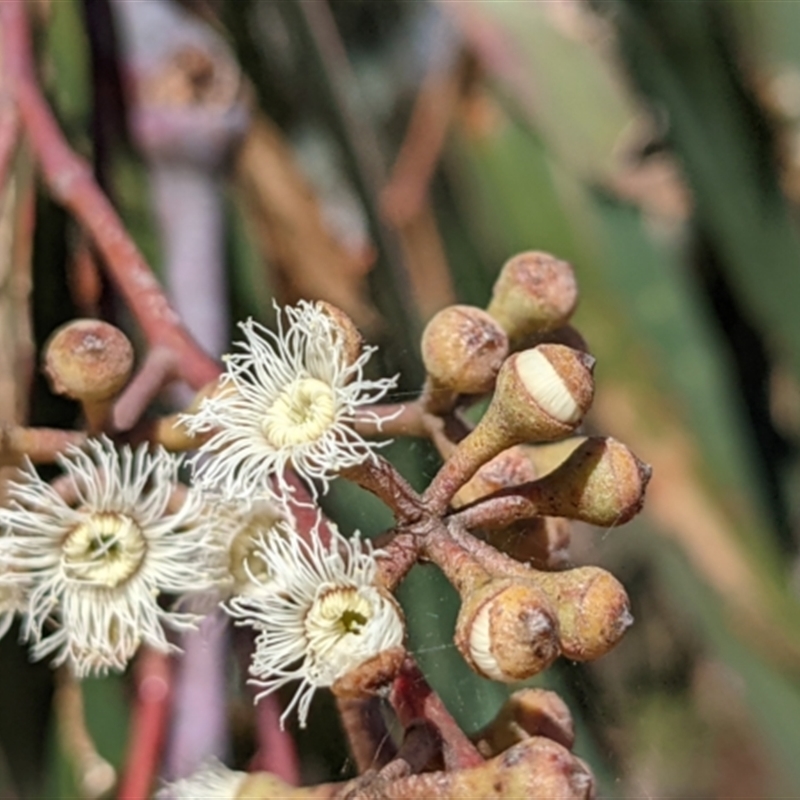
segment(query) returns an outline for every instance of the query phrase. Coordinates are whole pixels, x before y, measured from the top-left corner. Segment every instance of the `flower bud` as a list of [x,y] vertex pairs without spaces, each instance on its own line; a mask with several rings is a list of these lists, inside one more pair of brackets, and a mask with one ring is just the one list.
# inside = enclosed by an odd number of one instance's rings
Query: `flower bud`
[[599,526],[609,527],[625,523],[639,512],[643,504],[645,490],[651,474],[651,468],[642,462],[625,446],[612,438],[593,437],[586,440],[556,469],[531,485],[522,494],[532,501],[538,514],[568,517]]
[[476,744],[481,753],[486,757],[491,757],[532,736],[545,736],[569,749],[573,748],[575,737],[574,726],[569,709],[564,702],[555,692],[537,688],[525,688],[513,693],[504,704],[495,718],[478,735]]
[[122,331],[106,322],[90,319],[78,319],[63,325],[52,334],[45,346],[45,361],[44,370],[56,392],[84,402],[99,402],[112,398],[125,386],[132,371],[134,354],[131,343]]
[[415,796],[447,798],[453,800],[464,798],[493,798],[497,800],[515,800],[519,798],[551,798],[561,800],[588,800],[594,796],[594,779],[587,765],[560,744],[545,737],[536,736],[525,739],[494,758],[477,767],[440,774],[435,773],[413,777],[421,787],[427,779],[431,780],[426,792]]
[[512,341],[533,333],[550,330],[563,326],[572,313],[577,303],[577,287],[573,270],[570,264],[544,252],[530,251],[515,255],[504,265],[494,286],[492,299],[487,310],[500,324]]
[[423,362],[435,389],[442,388],[461,394],[481,394],[491,390],[499,370],[508,352],[508,340],[503,330],[493,318],[483,310],[465,305],[455,305],[443,309],[429,321],[423,333],[421,344]]
[[627,594],[617,579],[607,571],[597,567],[587,566],[563,572],[538,574],[537,581],[550,599],[558,617],[561,649],[564,656],[575,661],[587,661],[597,659],[613,648],[633,622]]
[[492,680],[510,682],[524,680],[546,669],[559,656],[558,623],[547,595],[535,583],[512,579],[491,580],[467,595],[463,602],[456,626],[455,643],[465,659],[476,672]]
[[509,444],[552,440],[568,435],[580,424],[593,399],[594,385],[592,374],[594,359],[587,354],[558,345],[540,345],[535,348],[514,354],[505,361],[498,376],[494,398],[481,423],[491,422],[507,430],[514,439]]
[[536,468],[522,447],[515,446],[505,450],[482,466],[472,478],[461,488],[453,499],[452,506],[456,508],[466,505],[502,489],[533,481],[537,478]]
[[541,345],[533,349],[514,354],[505,361],[498,375],[494,396],[486,412],[476,427],[458,446],[426,490],[424,499],[433,513],[443,511],[456,493],[483,465],[503,451],[517,444],[558,439],[572,432],[580,423],[592,400],[594,387],[591,371],[595,362],[591,356],[559,345]]

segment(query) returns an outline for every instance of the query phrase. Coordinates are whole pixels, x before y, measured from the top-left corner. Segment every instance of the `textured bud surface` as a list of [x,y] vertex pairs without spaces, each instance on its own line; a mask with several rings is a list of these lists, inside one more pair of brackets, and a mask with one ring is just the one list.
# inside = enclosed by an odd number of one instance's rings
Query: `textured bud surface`
[[505,333],[496,321],[483,310],[465,305],[455,305],[442,310],[430,320],[424,331],[421,344],[423,361],[427,372],[437,384],[457,392],[467,394],[479,394],[491,390],[498,372],[508,352],[508,342]]
[[133,349],[129,340],[117,327],[98,320],[80,319],[71,322],[56,330],[45,346],[45,371],[55,391],[73,398],[88,401],[99,401],[111,398],[119,392],[127,382],[133,367]]

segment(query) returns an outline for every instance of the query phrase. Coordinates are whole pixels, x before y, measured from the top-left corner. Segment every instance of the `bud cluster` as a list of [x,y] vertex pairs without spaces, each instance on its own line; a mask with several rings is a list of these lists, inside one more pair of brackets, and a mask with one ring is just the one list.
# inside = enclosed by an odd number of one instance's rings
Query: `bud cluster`
[[[569,321],[578,297],[572,266],[543,252],[516,255],[502,268],[487,309],[455,304],[435,314],[424,331],[420,348],[427,375],[419,400],[405,407],[380,405],[396,379],[368,379],[364,370],[372,352],[346,314],[324,302],[279,310],[277,332],[248,319],[219,380],[205,387],[184,413],[135,427],[152,399],[173,378],[173,363],[153,348],[132,382],[133,349],[124,334],[105,322],[78,319],[56,332],[46,346],[45,369],[55,390],[81,402],[91,458],[74,448],[58,461],[73,485],[71,496],[44,483],[31,467],[11,491],[12,505],[0,515],[0,634],[19,613],[36,657],[52,654],[80,676],[125,667],[141,643],[171,651],[163,627],[188,628],[217,604],[254,635],[250,675],[262,698],[290,683],[299,685],[279,721],[296,711],[302,727],[317,688],[330,688],[342,702],[390,694],[401,724],[427,717],[432,707],[409,696],[427,690],[401,678],[408,667],[404,615],[393,591],[414,563],[432,560],[460,593],[462,603],[454,634],[454,644],[475,673],[506,684],[534,677],[560,656],[577,661],[597,659],[616,645],[632,621],[627,593],[614,576],[599,567],[569,565],[569,519],[614,528],[640,511],[650,471],[626,446],[610,438],[579,435],[594,398],[594,359]],[[460,766],[418,786],[421,797],[436,784],[438,796],[484,795],[476,787],[501,779],[520,796],[588,796],[592,775],[569,751],[571,739],[561,721],[516,737],[486,732],[477,751],[464,735],[453,745],[453,721],[436,727],[440,752],[423,763],[452,765],[451,751],[463,750]],[[395,525],[379,549],[340,534],[312,503],[341,476],[376,494],[394,511]],[[427,435],[445,461],[424,492],[418,494],[378,452],[387,435]],[[125,431],[162,445],[152,453],[120,445],[106,435]],[[193,450],[191,489],[177,482],[181,462],[166,450]],[[191,613],[166,610],[157,601],[160,593],[180,594]],[[552,717],[553,701],[535,701],[540,718]],[[486,407],[474,425],[468,411]]]

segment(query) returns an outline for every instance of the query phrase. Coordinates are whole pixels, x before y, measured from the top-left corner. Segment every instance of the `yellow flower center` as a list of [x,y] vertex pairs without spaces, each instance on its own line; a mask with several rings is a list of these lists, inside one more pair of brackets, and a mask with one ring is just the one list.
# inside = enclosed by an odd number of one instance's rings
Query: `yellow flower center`
[[229,570],[239,591],[251,586],[251,576],[261,583],[265,583],[272,577],[263,557],[259,556],[257,546],[260,531],[264,529],[254,525],[248,525],[234,537],[229,549]]
[[303,378],[290,383],[280,394],[267,411],[262,422],[262,432],[271,445],[277,448],[288,447],[313,441],[319,438],[331,425],[335,419],[335,399],[333,390],[326,382],[313,378]]
[[115,588],[135,574],[144,559],[146,548],[146,541],[139,526],[129,517],[114,513],[94,513],[70,532],[63,543],[62,563],[67,576],[72,579],[110,588]]
[[368,599],[362,596],[355,587],[342,587],[331,590],[320,597],[312,606],[305,619],[305,625],[310,644],[318,652],[334,647],[348,635],[360,635],[363,628],[373,615],[373,609]]

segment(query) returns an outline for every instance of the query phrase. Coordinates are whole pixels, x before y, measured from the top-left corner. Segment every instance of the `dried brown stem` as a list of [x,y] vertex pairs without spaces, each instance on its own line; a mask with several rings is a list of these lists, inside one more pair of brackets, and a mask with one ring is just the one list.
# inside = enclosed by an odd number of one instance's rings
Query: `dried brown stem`
[[394,590],[417,561],[421,552],[422,538],[411,533],[400,533],[392,538],[390,542],[381,548],[378,560],[378,574],[375,580],[390,591]]
[[447,132],[454,118],[462,88],[464,63],[461,58],[429,72],[425,77],[415,100],[407,132],[393,167],[390,179],[382,193],[381,204],[384,214],[396,226],[401,227],[420,214],[424,206],[430,184],[445,143]]
[[34,463],[51,463],[70,446],[80,446],[86,441],[86,434],[82,432],[67,430],[44,428],[29,428],[11,425],[12,426],[0,426],[0,465],[16,465],[21,463],[26,456]]
[[[426,437],[427,433],[423,419],[424,413],[418,400],[410,403],[400,404],[380,404],[369,407],[359,416],[354,425],[355,430],[361,435],[367,437],[386,436],[384,437],[403,436]],[[379,422],[375,422],[375,415],[379,418]]]

